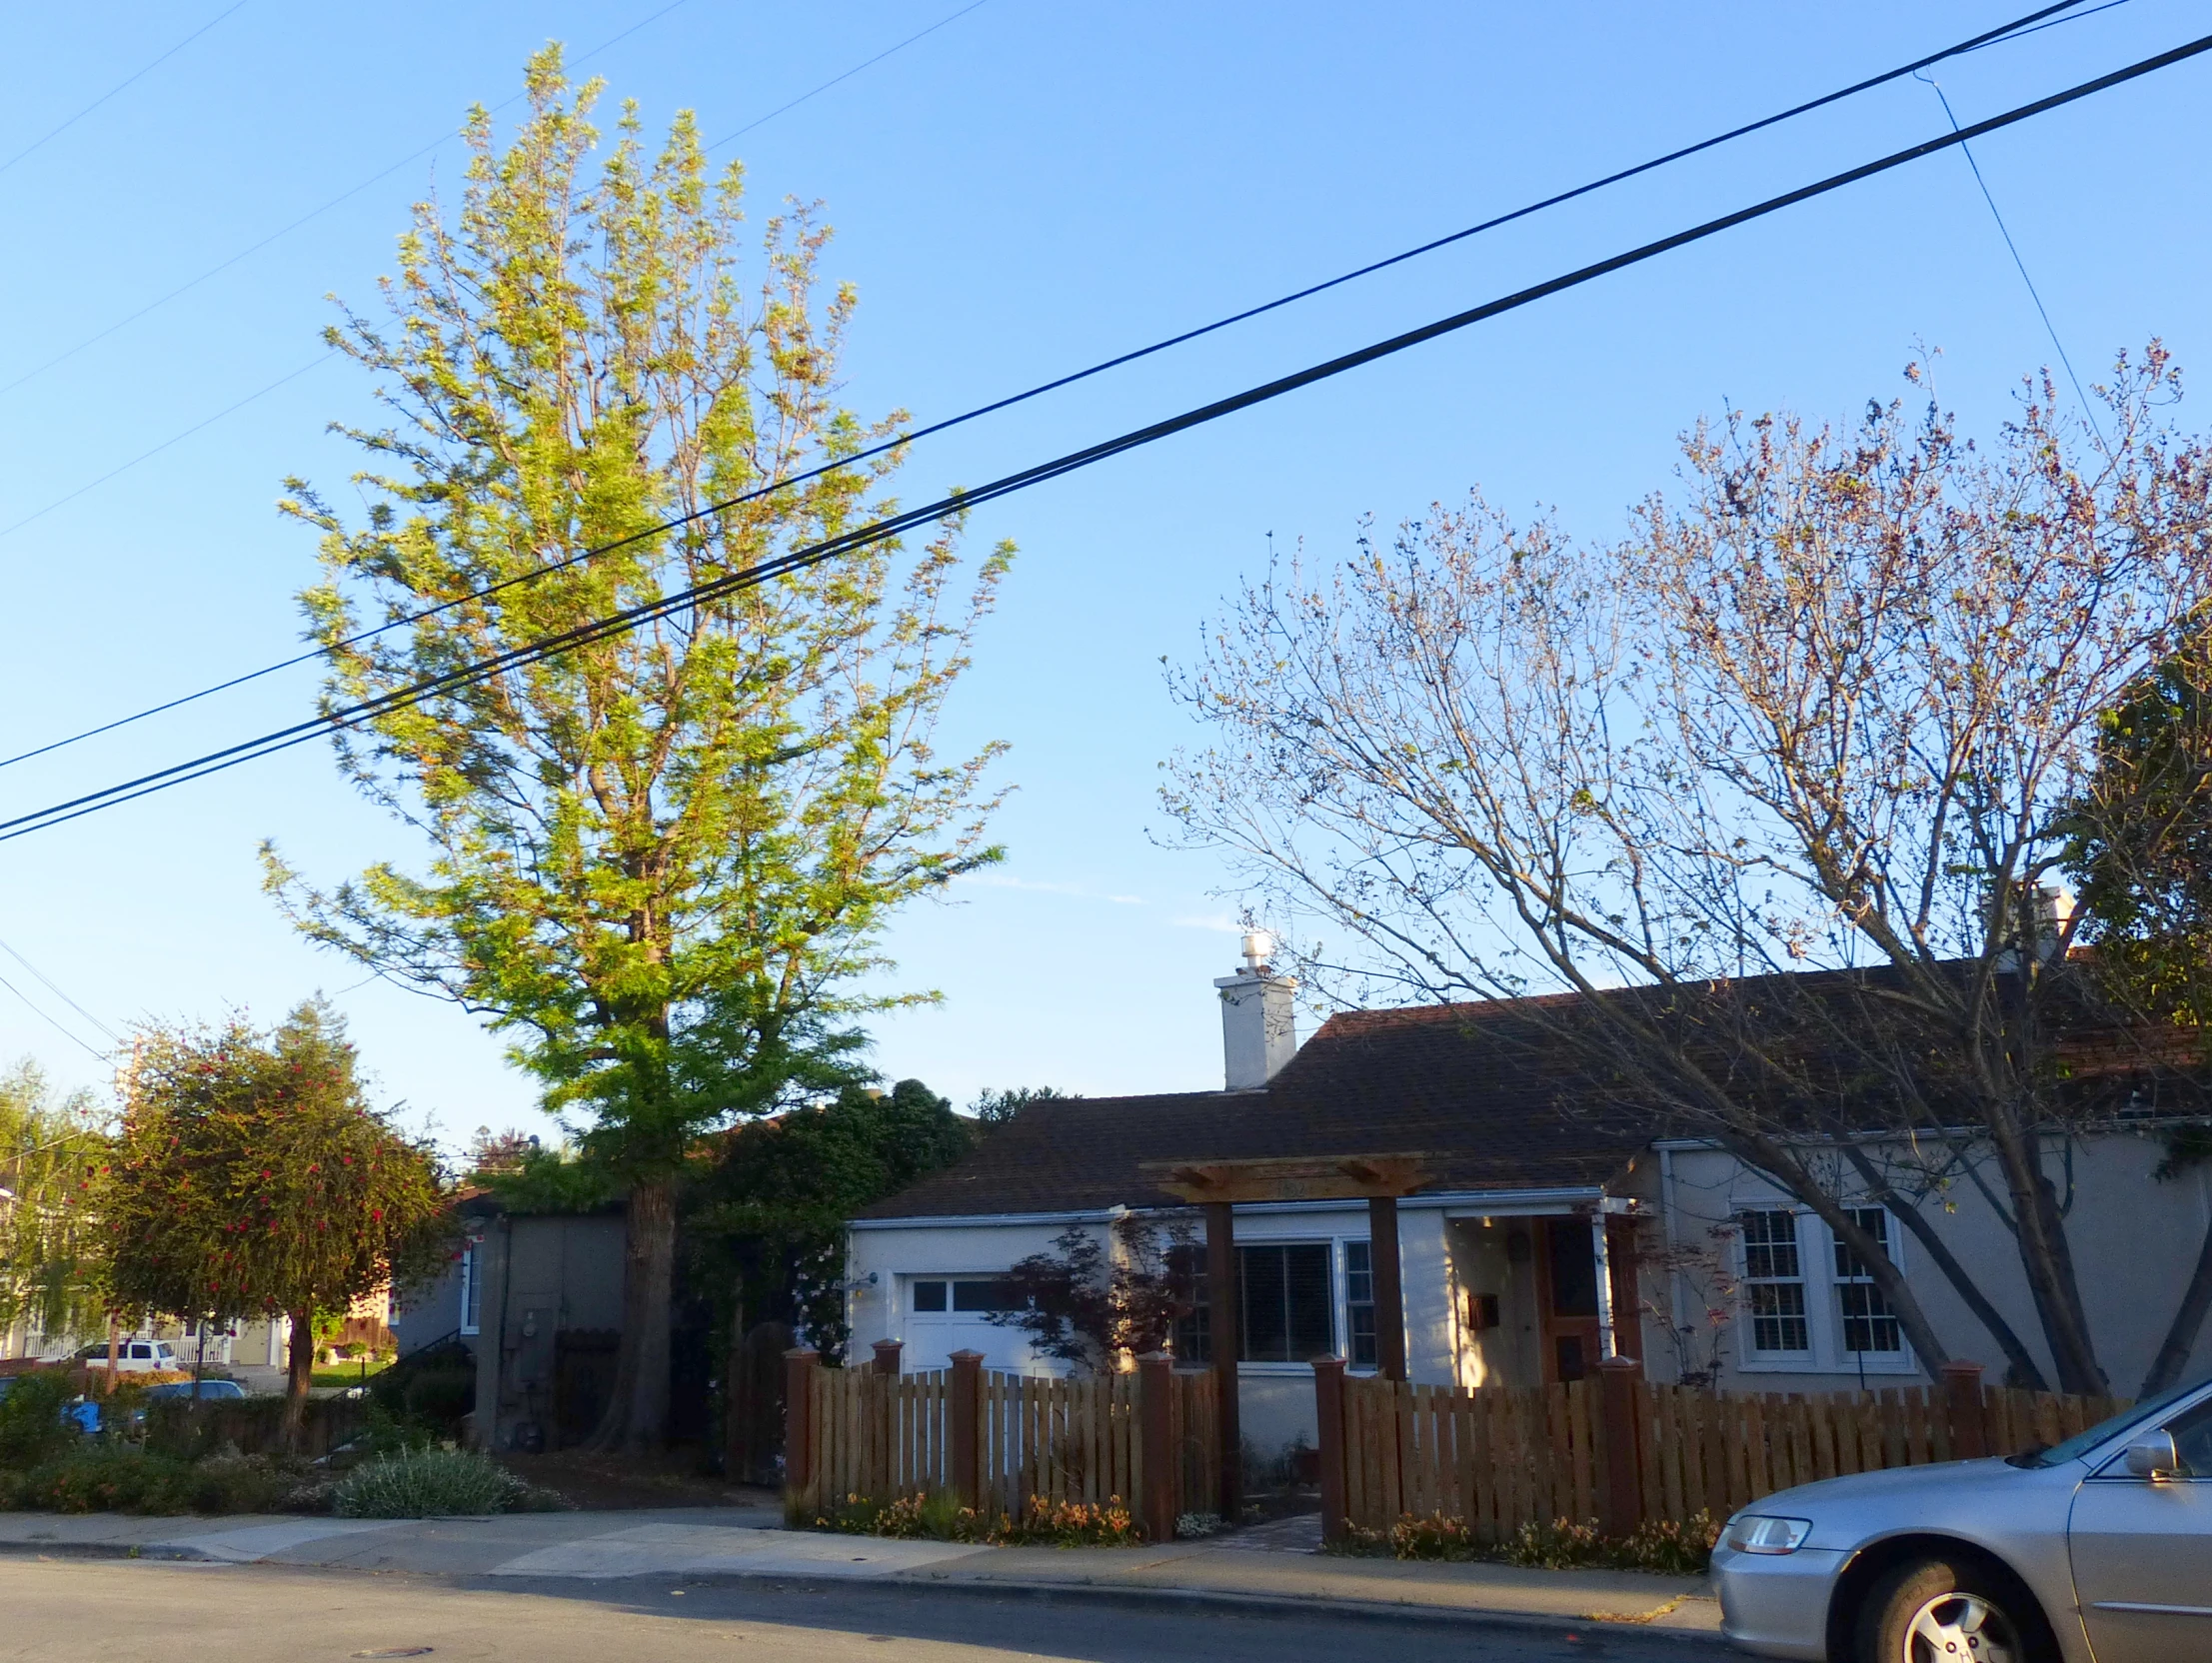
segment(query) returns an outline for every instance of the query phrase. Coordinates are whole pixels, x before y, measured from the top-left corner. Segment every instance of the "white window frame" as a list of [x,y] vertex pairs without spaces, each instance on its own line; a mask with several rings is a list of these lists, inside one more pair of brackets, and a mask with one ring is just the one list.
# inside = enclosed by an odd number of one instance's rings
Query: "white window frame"
[[[1922,1373],[1916,1356],[1900,1331],[1900,1348],[1895,1352],[1855,1352],[1844,1349],[1841,1289],[1863,1279],[1837,1275],[1838,1245],[1833,1230],[1816,1214],[1778,1198],[1750,1197],[1737,1200],[1730,1215],[1738,1219],[1745,1212],[1789,1213],[1794,1220],[1799,1282],[1803,1289],[1809,1349],[1801,1352],[1761,1351],[1754,1346],[1755,1329],[1749,1294],[1747,1246],[1738,1232],[1734,1258],[1739,1278],[1736,1370],[1745,1373],[1793,1373],[1847,1376],[1917,1377]],[[1909,1272],[1896,1216],[1883,1207],[1886,1251],[1901,1272]],[[1868,1208],[1869,1202],[1848,1202],[1853,1209]]]
[[464,1243],[460,1264],[459,1300],[457,1316],[458,1333],[463,1336],[477,1336],[481,1328],[480,1243],[472,1238]]
[[[1814,1279],[1809,1273],[1803,1216],[1788,1205],[1741,1206],[1735,1214],[1738,1222],[1737,1257],[1740,1290],[1739,1354],[1742,1367],[1759,1367],[1771,1370],[1803,1369],[1814,1365],[1818,1344],[1816,1313],[1818,1307]],[[1753,1305],[1752,1288],[1764,1285],[1797,1287],[1800,1295],[1800,1310],[1796,1316],[1804,1325],[1807,1343],[1803,1349],[1767,1349],[1757,1345],[1757,1324],[1762,1318]],[[1787,1218],[1786,1239],[1770,1245],[1793,1254],[1796,1272],[1795,1277],[1763,1276],[1753,1278],[1751,1262],[1752,1244],[1740,1223],[1745,1214]],[[1787,1321],[1789,1316],[1769,1316],[1765,1320]]]

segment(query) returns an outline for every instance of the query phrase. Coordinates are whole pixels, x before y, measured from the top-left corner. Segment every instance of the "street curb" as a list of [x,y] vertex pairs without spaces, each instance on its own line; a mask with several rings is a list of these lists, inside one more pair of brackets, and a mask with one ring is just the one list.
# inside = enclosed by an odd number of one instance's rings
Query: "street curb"
[[[1686,1643],[1719,1641],[1718,1632],[1664,1627],[1636,1619],[1594,1613],[1577,1616],[1324,1597],[1300,1597],[1172,1587],[1113,1586],[1092,1583],[934,1578],[923,1572],[866,1578],[811,1576],[777,1572],[641,1573],[619,1577],[519,1576],[386,1569],[375,1574],[422,1576],[489,1589],[552,1585],[564,1589],[675,1583],[844,1596],[869,1588],[1121,1610],[1174,1609],[1196,1613],[1289,1619],[1306,1616],[1405,1626],[1479,1626],[1555,1633],[1586,1628],[1634,1632]],[[0,1543],[0,1559],[45,1558],[135,1559],[147,1562],[230,1564],[288,1570],[324,1570],[364,1574],[358,1566],[237,1559],[203,1553],[181,1543],[139,1548],[119,1543]]]

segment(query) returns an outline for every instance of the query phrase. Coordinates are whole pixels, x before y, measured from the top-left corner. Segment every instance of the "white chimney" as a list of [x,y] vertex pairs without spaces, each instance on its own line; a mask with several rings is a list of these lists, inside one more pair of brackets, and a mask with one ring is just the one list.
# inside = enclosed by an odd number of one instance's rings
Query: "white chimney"
[[1244,966],[1239,972],[1213,980],[1221,1004],[1225,1089],[1232,1091],[1261,1088],[1290,1059],[1296,1048],[1294,1025],[1295,979],[1275,974],[1267,962],[1274,943],[1263,931],[1250,931],[1242,939]]

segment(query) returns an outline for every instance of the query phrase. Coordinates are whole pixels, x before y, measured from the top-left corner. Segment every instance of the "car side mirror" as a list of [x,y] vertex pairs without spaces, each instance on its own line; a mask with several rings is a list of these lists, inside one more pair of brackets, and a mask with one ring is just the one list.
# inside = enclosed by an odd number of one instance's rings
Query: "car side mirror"
[[2173,1436],[2165,1430],[2156,1430],[2140,1435],[2127,1446],[2124,1458],[2126,1469],[2132,1476],[2155,1480],[2173,1477],[2181,1467]]

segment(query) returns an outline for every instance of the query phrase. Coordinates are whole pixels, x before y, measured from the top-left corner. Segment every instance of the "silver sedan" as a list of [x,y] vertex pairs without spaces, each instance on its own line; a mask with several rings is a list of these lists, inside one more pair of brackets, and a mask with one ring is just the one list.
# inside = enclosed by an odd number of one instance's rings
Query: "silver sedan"
[[2212,1382],[2166,1393],[2053,1448],[2008,1457],[1865,1473],[1780,1491],[1730,1519],[1712,1559],[1726,1636],[1753,1653],[1814,1663],[2212,1663]]

